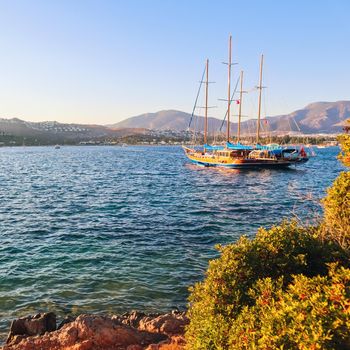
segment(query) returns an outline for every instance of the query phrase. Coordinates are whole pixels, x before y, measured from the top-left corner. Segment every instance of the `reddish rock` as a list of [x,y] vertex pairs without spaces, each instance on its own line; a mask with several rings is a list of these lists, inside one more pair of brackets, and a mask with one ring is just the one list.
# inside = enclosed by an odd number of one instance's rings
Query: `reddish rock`
[[72,316],[68,315],[70,316],[67,316],[61,321],[57,327],[57,330],[63,327],[64,325],[74,321],[77,318]]
[[145,317],[140,321],[138,329],[147,331],[152,332],[163,333],[169,335],[176,335],[184,333],[184,328],[188,323],[189,321],[185,314],[186,313],[171,313],[167,314],[160,315],[154,318],[150,317]]
[[156,344],[152,344],[147,347],[146,350],[184,350],[186,344],[185,340],[183,336],[174,336],[169,339],[163,342]]
[[144,347],[143,347],[139,345],[131,345],[129,346],[128,346],[126,350],[144,350]]
[[66,323],[58,330],[46,333],[40,336],[29,336],[25,334],[17,335],[13,335],[11,342],[2,348],[2,350],[111,350],[180,350],[184,349],[184,326],[189,322],[184,313],[171,313],[163,315],[147,315],[134,312],[120,316],[107,317],[88,315],[81,315],[73,321]]

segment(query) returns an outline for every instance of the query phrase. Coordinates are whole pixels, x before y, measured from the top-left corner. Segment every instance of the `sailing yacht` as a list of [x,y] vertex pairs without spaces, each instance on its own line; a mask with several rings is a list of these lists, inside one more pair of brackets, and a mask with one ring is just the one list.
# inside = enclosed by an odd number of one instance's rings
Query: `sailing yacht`
[[308,156],[303,147],[299,149],[295,147],[284,147],[277,145],[270,145],[264,146],[260,144],[261,97],[263,86],[262,87],[263,65],[263,55],[261,55],[260,66],[259,83],[258,87],[259,93],[256,144],[252,145],[244,145],[240,143],[242,101],[243,95],[243,71],[241,71],[240,78],[240,88],[239,109],[238,123],[237,142],[232,144],[230,137],[230,112],[232,99],[231,94],[231,69],[232,63],[231,59],[232,45],[232,38],[230,35],[229,40],[229,49],[227,67],[228,65],[228,88],[227,111],[226,142],[225,146],[214,146],[208,145],[208,88],[209,60],[206,61],[206,67],[205,71],[206,75],[205,88],[205,107],[204,130],[204,145],[198,149],[194,147],[183,147],[186,156],[191,162],[201,166],[212,167],[239,168],[285,168],[295,164],[300,164],[308,161]]

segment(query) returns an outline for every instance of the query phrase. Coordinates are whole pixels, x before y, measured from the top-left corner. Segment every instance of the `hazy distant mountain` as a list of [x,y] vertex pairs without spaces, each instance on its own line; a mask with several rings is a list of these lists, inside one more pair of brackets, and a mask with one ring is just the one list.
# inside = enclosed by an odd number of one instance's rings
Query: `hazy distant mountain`
[[[263,126],[274,132],[285,132],[320,133],[336,133],[341,131],[343,122],[350,117],[350,101],[338,101],[336,102],[318,102],[307,105],[306,107],[286,115],[267,117],[268,122],[262,122]],[[173,110],[159,111],[161,112],[143,114],[135,117],[132,117],[118,123],[112,125],[112,127],[123,128],[139,128],[163,130],[175,130],[179,131],[187,129],[191,115],[189,113]],[[249,120],[242,123],[242,132],[251,134],[256,127],[256,120]],[[214,118],[209,118],[209,126],[211,130],[218,130],[222,124],[222,120]],[[204,117],[198,117],[198,130],[203,130],[204,124]],[[237,123],[232,123],[232,129],[234,132],[237,128]]]
[[[43,122],[28,122],[17,118],[7,119],[0,119],[0,144],[35,144],[76,143],[80,141],[99,140],[103,142],[107,140],[120,140],[126,137],[142,138],[149,141],[155,138],[170,137],[183,138],[185,134],[181,131],[187,130],[191,115],[184,112],[173,110],[167,110],[154,113],[150,113],[130,118],[116,124],[107,126],[97,125],[67,124],[53,121]],[[350,118],[350,101],[339,101],[337,102],[319,102],[310,104],[304,108],[289,114],[266,118],[267,122],[262,120],[261,129],[278,134],[285,134],[293,132],[299,132],[307,134],[330,133],[341,132],[343,123]],[[249,120],[242,123],[242,134],[253,134],[256,129],[256,120]],[[214,118],[209,118],[209,129],[218,131],[222,124],[222,120]],[[191,126],[191,130],[197,122],[196,130],[204,130],[204,117],[195,117]],[[234,134],[237,129],[237,124],[233,123],[231,127]],[[224,124],[222,131],[226,129]]]
[[298,127],[304,133],[335,133],[340,132],[345,121],[350,118],[350,101],[338,101],[336,102],[318,102],[309,104],[305,108],[296,111],[290,114],[268,118],[271,129],[282,131],[291,129],[298,132]]
[[20,137],[38,141],[40,143],[46,144],[71,142],[76,143],[77,141],[124,137],[126,136],[146,133],[147,131],[143,129],[137,128],[130,129],[128,128],[119,129],[115,128],[109,128],[105,126],[97,125],[67,124],[54,121],[40,122],[29,122],[16,118],[8,119],[0,118],[0,136],[4,137],[7,136]]
[[[191,114],[185,112],[174,110],[164,110],[154,113],[148,113],[126,119],[122,121],[112,125],[109,127],[124,128],[130,128],[139,127],[148,129],[165,130],[173,130],[180,131],[188,129]],[[208,124],[214,124],[213,127],[220,127],[222,121],[218,119],[214,118],[209,118]],[[204,118],[199,117],[199,122],[198,129],[204,129]]]

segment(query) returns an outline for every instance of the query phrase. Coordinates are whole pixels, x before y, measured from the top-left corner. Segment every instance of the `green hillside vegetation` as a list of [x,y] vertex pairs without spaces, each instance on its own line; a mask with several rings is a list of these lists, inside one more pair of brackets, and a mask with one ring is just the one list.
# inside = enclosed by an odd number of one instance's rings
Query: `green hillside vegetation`
[[[253,240],[243,236],[236,243],[219,247],[220,257],[210,262],[204,281],[196,284],[191,290],[189,311],[190,323],[186,331],[187,349],[195,350],[260,349],[350,349],[350,171],[343,171],[328,190],[327,196],[323,201],[325,215],[318,226],[302,226],[295,221],[285,222],[268,230],[261,228]],[[350,135],[343,135],[339,138],[342,148],[340,159],[345,165],[350,166]]]

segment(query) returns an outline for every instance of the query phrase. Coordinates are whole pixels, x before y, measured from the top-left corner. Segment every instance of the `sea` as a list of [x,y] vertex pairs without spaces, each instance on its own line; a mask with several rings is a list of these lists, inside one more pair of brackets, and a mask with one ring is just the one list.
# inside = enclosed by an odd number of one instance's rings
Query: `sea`
[[131,146],[127,147],[109,146],[64,146],[59,149],[52,147],[0,147],[0,337],[3,341],[12,319],[40,312],[54,311],[60,319],[67,315],[85,313],[114,314],[135,310],[150,312],[168,311],[175,308],[186,309],[189,286],[203,279],[210,259],[219,257],[215,245],[234,243],[242,234],[253,238],[259,226],[270,227],[286,219],[294,218],[304,223],[315,224],[322,214],[320,199],[325,196],[326,191],[343,168],[336,158],[340,150],[336,147],[316,150],[316,156],[304,165],[284,170],[229,170],[199,167],[189,163],[179,146]]

